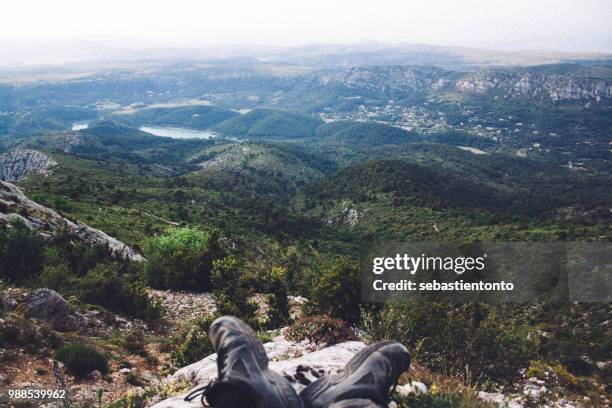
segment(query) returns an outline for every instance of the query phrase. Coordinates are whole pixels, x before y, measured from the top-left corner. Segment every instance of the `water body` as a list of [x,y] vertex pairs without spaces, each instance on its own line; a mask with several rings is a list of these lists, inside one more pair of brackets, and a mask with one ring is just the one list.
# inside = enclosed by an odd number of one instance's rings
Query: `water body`
[[211,138],[217,135],[209,131],[203,130],[199,130],[177,127],[153,126],[143,126],[138,129],[140,130],[157,136],[169,137],[179,139],[186,139],[193,138],[206,139]]
[[72,124],[72,131],[76,131],[89,128],[88,127],[89,122],[76,122]]

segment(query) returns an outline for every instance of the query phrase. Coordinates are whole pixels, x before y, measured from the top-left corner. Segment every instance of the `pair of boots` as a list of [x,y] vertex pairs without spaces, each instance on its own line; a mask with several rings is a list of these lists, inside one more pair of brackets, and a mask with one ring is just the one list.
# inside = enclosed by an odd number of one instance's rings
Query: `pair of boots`
[[324,377],[310,384],[298,395],[286,378],[268,369],[268,359],[263,345],[252,329],[239,319],[229,316],[225,316],[216,320],[210,327],[209,336],[217,352],[218,378],[212,383],[189,394],[185,399],[189,401],[201,395],[202,405],[218,408],[375,408],[387,407],[391,390],[396,384],[401,374],[409,368],[410,358],[407,349],[399,343],[386,341],[370,345],[355,355],[347,364],[343,373]]

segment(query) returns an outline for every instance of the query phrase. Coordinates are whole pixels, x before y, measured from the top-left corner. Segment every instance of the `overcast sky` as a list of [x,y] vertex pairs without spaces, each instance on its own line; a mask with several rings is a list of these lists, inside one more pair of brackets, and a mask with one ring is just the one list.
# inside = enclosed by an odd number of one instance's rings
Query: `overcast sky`
[[373,40],[512,49],[548,49],[572,51],[612,51],[612,0],[320,0],[183,0],[161,1],[109,0],[9,0],[0,4],[0,39],[4,44],[25,41],[46,41],[88,39],[138,40],[146,46],[199,46],[229,44],[295,45],[313,43],[348,43]]

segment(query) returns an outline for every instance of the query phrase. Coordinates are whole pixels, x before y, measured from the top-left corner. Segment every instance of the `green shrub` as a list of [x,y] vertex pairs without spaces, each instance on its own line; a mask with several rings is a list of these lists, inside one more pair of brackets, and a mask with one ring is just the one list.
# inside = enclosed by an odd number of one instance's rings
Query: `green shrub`
[[270,272],[265,276],[264,289],[267,292],[266,299],[268,306],[266,325],[268,329],[272,329],[280,327],[286,324],[289,319],[289,311],[287,295],[285,281],[286,269],[281,267],[272,267]]
[[161,314],[161,306],[151,300],[143,284],[131,276],[125,275],[120,277],[118,264],[98,264],[83,277],[78,279],[73,290],[75,294],[82,302],[100,305],[107,309],[117,313],[122,313],[130,316],[147,320],[153,320],[159,318]]
[[147,358],[148,354],[145,348],[144,335],[142,332],[134,332],[127,335],[124,339],[124,349],[131,354],[138,355]]
[[255,314],[257,310],[257,305],[251,302],[250,298],[254,291],[254,289],[244,277],[243,270],[246,268],[234,257],[229,257],[214,261],[214,265],[211,277],[214,289],[213,295],[217,308],[217,312],[221,315],[231,315],[239,318],[256,328],[255,319]]
[[131,385],[136,387],[140,387],[144,386],[144,384],[141,377],[136,373],[132,372],[130,372],[126,377],[126,382]]
[[23,222],[19,221],[11,224],[10,228],[4,227],[0,227],[0,281],[11,283],[22,283],[36,277],[41,273],[44,259],[42,253],[43,253],[44,241],[35,231],[30,230]]
[[58,231],[44,251],[45,265],[52,265],[57,266],[64,263],[75,276],[83,276],[91,269],[100,263],[110,262],[115,261],[120,263],[125,261],[115,257],[107,246],[93,245],[84,242],[78,237],[73,234],[66,231]]
[[0,326],[1,329],[0,334],[0,347],[5,348],[11,345],[15,344],[19,344],[21,335],[21,331],[19,325],[15,322],[3,322]]
[[299,341],[308,340],[318,344],[332,345],[346,341],[355,339],[355,335],[352,329],[345,321],[327,316],[313,316],[299,319],[289,327],[285,334],[288,339],[295,341]]
[[258,332],[257,335],[261,342],[265,344],[273,341],[273,336],[270,334],[266,332]]
[[70,372],[77,378],[84,378],[92,372],[97,370],[104,374],[108,373],[108,364],[107,360],[103,355],[93,348],[79,344],[74,344],[61,347],[55,354],[55,359],[64,363]]
[[490,403],[485,402],[474,396],[466,394],[438,394],[433,395],[427,394],[420,394],[413,396],[396,398],[399,404],[398,407],[421,408],[494,408],[497,406]]
[[40,329],[28,319],[23,319],[14,314],[10,314],[4,321],[0,322],[0,348],[5,348],[11,345],[23,348],[29,353],[36,354],[40,353],[42,348],[47,346],[45,337],[49,335],[49,329]]
[[0,348],[12,348],[16,346],[23,349],[28,353],[35,355],[44,355],[47,348],[58,349],[63,343],[63,338],[61,334],[52,330],[47,324],[34,324],[30,319],[23,319],[20,315],[11,313],[0,321]]
[[166,289],[207,291],[211,289],[210,275],[214,259],[223,258],[223,251],[219,243],[219,234],[216,230],[209,234],[198,229],[185,227],[186,228],[171,228],[162,235],[154,237],[146,241],[144,246],[147,259],[145,270],[148,283],[153,287]]
[[73,275],[69,268],[65,264],[61,263],[57,265],[45,265],[45,266],[40,276],[40,286],[52,289],[62,293],[67,289],[71,287]]
[[358,264],[343,257],[332,266],[325,271],[313,289],[312,295],[315,306],[319,313],[343,319],[350,323],[354,323],[358,321],[360,317],[361,287],[360,269]]
[[605,303],[574,303],[570,304],[550,303],[533,308],[529,318],[538,323],[538,328],[548,334],[542,338],[541,347],[541,356],[550,361],[558,361],[567,367],[570,372],[577,375],[589,375],[597,369],[593,362],[609,360],[609,352],[612,348],[612,338],[609,334],[608,322],[610,317],[609,305]]
[[535,330],[521,323],[504,306],[491,306],[476,304],[455,305],[440,303],[407,302],[387,305],[380,311],[366,314],[363,319],[364,328],[367,336],[376,341],[386,339],[396,340],[408,347],[418,360],[436,370],[452,374],[469,374],[472,380],[479,379],[491,379],[501,383],[510,382],[538,351],[538,339]]
[[208,337],[208,331],[214,319],[212,317],[203,320],[192,326],[182,335],[177,338],[175,347],[171,354],[171,357],[174,364],[179,367],[185,366],[200,360],[215,352],[214,348]]

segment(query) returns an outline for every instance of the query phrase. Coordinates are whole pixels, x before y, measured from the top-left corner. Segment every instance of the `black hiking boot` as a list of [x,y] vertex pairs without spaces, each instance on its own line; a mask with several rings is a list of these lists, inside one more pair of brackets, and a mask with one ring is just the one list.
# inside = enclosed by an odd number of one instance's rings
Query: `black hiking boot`
[[209,332],[209,337],[217,352],[217,358],[218,378],[207,386],[194,391],[184,399],[190,400],[201,394],[203,406],[240,408],[244,407],[263,408],[302,408],[303,404],[295,391],[286,378],[268,369],[268,359],[263,345],[252,329],[239,319],[229,316],[225,316],[217,319],[211,326]]
[[410,367],[410,357],[406,348],[398,342],[384,341],[369,346],[357,353],[347,364],[343,373],[324,377],[311,384],[301,392],[300,396],[306,408],[370,408],[387,407],[392,387],[396,386],[400,375]]

